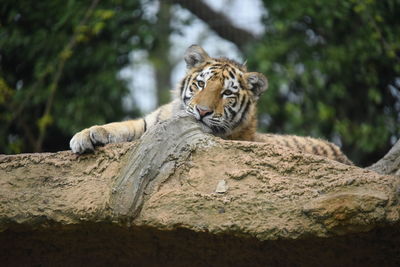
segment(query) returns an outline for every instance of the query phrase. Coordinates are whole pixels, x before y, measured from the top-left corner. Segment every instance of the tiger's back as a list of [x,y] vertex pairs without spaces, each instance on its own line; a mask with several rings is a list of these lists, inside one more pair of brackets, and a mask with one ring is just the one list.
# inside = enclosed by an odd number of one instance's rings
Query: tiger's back
[[274,144],[286,147],[298,152],[303,152],[307,153],[321,156],[349,165],[353,165],[353,164],[340,149],[337,145],[322,139],[292,135],[288,135],[268,134],[257,133],[254,141],[259,142],[266,142],[264,143]]

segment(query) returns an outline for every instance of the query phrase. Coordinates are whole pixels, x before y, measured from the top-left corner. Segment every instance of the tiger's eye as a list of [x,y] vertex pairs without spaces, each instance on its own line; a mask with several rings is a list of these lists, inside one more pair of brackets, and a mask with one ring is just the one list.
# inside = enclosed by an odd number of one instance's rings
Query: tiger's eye
[[197,81],[198,86],[202,88],[204,87],[205,83],[202,81]]
[[223,92],[223,96],[224,95],[228,96],[233,94],[234,93],[230,90],[226,90]]

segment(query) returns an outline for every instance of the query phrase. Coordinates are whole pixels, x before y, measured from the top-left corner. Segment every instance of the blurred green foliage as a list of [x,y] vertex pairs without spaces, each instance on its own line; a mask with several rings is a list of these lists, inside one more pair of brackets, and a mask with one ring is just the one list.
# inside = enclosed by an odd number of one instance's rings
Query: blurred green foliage
[[[147,50],[156,69],[159,103],[163,102],[173,63],[169,62],[170,15],[168,2],[161,2],[159,12],[153,16],[146,15],[146,4],[158,2],[153,0],[57,1],[3,0],[0,6],[0,153],[13,153],[37,151],[55,151],[68,148],[68,140],[75,132],[91,125],[104,123],[138,115],[138,110],[123,110],[122,99],[128,93],[127,85],[118,78],[118,72],[129,63],[129,53],[137,48]],[[307,135],[324,138],[343,145],[344,152],[358,164],[367,165],[382,157],[400,136],[400,0],[297,0],[263,0],[268,13],[264,21],[267,29],[263,37],[249,46],[250,50],[244,51],[250,69],[262,72],[269,77],[270,87],[259,102],[260,129],[267,132]]]
[[[0,153],[14,153],[30,151],[54,151],[68,148],[68,141],[74,132],[90,125],[101,124],[123,118],[127,113],[122,107],[122,99],[128,90],[126,84],[117,78],[118,71],[129,62],[129,53],[137,47],[145,47],[152,39],[152,34],[147,21],[142,19],[142,10],[138,0],[79,1],[75,0],[59,1],[2,0],[0,8]],[[135,110],[131,110],[129,115],[134,115]]]
[[291,1],[287,0],[273,1],[264,0],[268,15],[265,20],[267,31],[261,42],[256,44],[248,54],[250,68],[264,73],[269,77],[270,88],[261,100],[259,106],[261,128],[267,132],[290,133],[320,137],[343,144],[343,149],[357,164],[368,165],[384,155],[400,136],[400,1],[396,0],[381,1],[377,0],[307,0]]

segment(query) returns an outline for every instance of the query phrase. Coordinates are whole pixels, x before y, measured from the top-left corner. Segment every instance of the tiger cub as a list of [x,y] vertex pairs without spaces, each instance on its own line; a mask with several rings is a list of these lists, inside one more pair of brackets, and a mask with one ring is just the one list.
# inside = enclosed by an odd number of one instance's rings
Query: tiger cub
[[169,103],[160,107],[153,112],[140,119],[111,123],[99,126],[93,126],[76,133],[70,141],[71,150],[75,153],[82,153],[89,150],[93,150],[95,145],[128,141],[140,138],[147,129],[159,122],[170,118],[180,110],[184,110],[198,121],[204,131],[225,139],[267,142],[271,141],[291,148],[324,156],[345,163],[351,163],[341,152],[337,146],[328,142],[307,137],[256,134],[257,121],[256,116],[256,106],[258,98],[268,87],[267,79],[263,74],[255,72],[248,72],[245,66],[227,58],[211,58],[200,46],[192,45],[186,51],[184,57],[187,67],[187,73],[176,90],[176,99]]

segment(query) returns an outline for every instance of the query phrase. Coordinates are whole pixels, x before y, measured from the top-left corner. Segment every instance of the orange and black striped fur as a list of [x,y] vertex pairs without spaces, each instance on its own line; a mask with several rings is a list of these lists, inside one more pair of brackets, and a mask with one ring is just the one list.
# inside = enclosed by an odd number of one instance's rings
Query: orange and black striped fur
[[140,119],[114,123],[98,126],[93,126],[74,135],[70,142],[70,147],[74,153],[82,153],[88,150],[93,150],[95,145],[127,141],[137,139],[150,127],[163,120],[170,118],[179,111],[184,110],[198,121],[204,131],[226,139],[251,141],[272,142],[298,150],[323,156],[349,164],[350,162],[335,145],[322,140],[305,137],[263,134],[256,133],[257,122],[256,117],[256,106],[258,98],[268,88],[268,82],[263,74],[255,72],[248,72],[245,66],[234,61],[224,58],[211,58],[200,46],[193,45],[185,52],[185,59],[187,66],[187,73],[176,90],[176,98],[170,103],[160,107],[153,112]]

